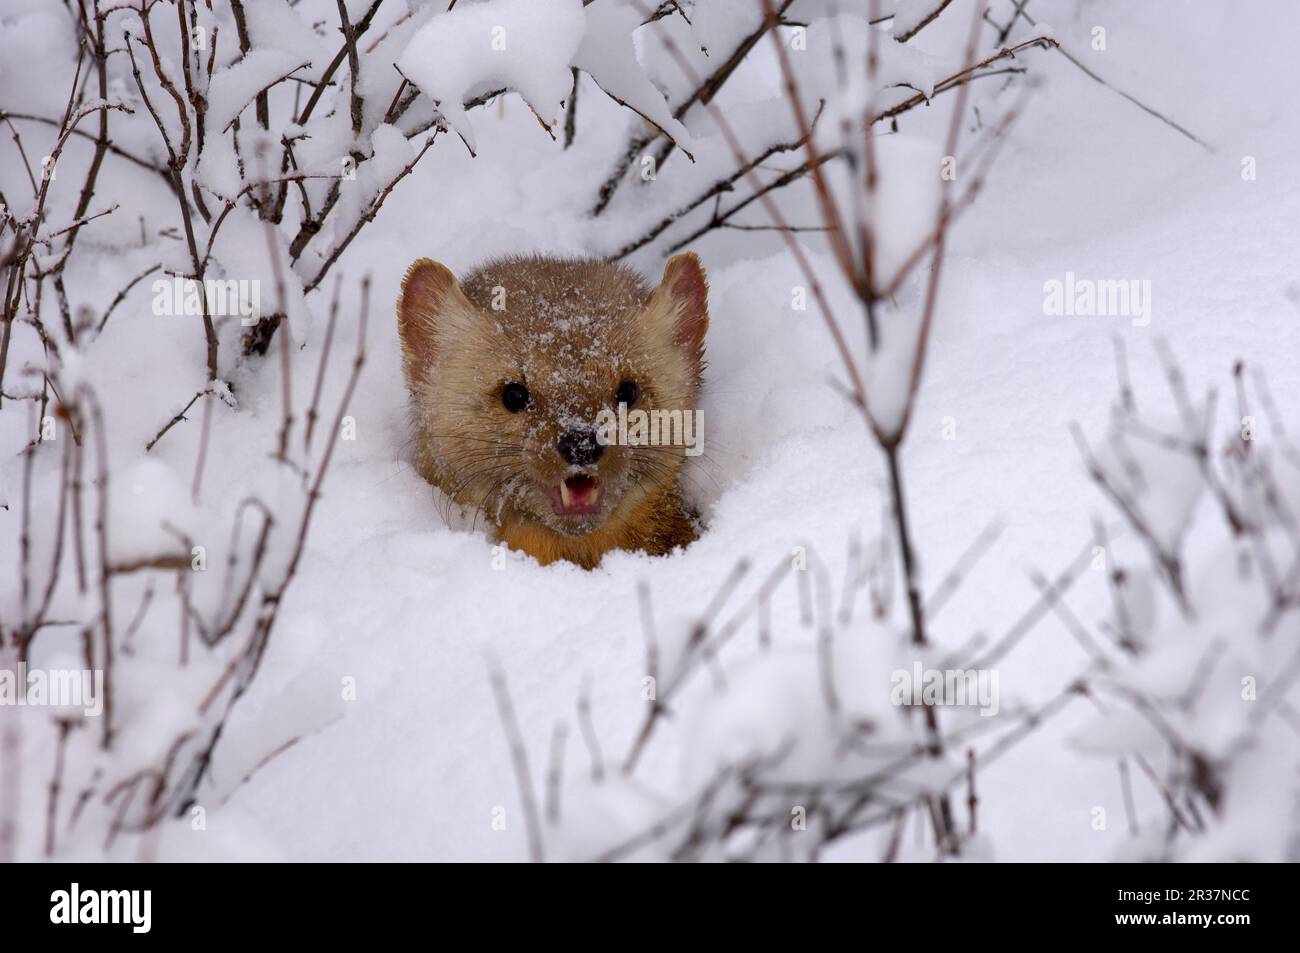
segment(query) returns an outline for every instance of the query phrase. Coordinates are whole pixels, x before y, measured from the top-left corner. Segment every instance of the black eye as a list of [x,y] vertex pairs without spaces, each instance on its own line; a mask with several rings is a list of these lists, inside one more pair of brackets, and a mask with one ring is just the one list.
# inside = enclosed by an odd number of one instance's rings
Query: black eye
[[526,408],[530,400],[529,392],[526,386],[517,382],[512,382],[505,385],[501,394],[501,400],[506,409],[512,413],[516,413]]
[[616,392],[616,403],[625,404],[630,407],[635,404],[639,397],[639,389],[637,384],[633,381],[628,381],[624,380],[619,386]]

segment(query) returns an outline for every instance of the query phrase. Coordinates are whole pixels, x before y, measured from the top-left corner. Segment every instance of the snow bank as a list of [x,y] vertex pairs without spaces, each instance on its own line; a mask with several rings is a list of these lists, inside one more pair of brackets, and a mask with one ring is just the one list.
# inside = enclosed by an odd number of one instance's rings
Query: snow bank
[[518,92],[545,124],[553,122],[572,83],[568,65],[582,43],[585,25],[581,0],[553,0],[544,4],[533,0],[495,0],[491,3],[462,6],[432,18],[413,38],[396,62],[402,73],[437,103],[447,121],[473,151],[477,151],[475,135],[462,104],[473,96],[502,86]]

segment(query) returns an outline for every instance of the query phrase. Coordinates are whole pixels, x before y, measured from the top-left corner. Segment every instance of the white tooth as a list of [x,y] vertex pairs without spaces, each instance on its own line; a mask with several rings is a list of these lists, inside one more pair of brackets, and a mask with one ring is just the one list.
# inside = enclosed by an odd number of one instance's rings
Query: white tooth
[[560,493],[563,508],[569,508],[572,504],[572,495],[566,481],[561,481],[560,486]]

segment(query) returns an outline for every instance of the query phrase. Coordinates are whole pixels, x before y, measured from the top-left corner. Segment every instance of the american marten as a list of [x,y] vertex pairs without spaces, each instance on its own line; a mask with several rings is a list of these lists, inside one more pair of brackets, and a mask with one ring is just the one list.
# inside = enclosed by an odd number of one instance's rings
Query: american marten
[[668,260],[659,287],[652,289],[630,268],[602,261],[531,256],[495,259],[468,274],[462,284],[443,264],[420,258],[407,270],[397,307],[405,380],[410,393],[415,468],[453,502],[479,508],[494,526],[498,540],[547,564],[560,559],[591,569],[612,549],[664,554],[695,539],[694,522],[683,503],[678,481],[685,454],[699,452],[702,425],[697,407],[708,318],[706,276],[696,255],[686,253]]

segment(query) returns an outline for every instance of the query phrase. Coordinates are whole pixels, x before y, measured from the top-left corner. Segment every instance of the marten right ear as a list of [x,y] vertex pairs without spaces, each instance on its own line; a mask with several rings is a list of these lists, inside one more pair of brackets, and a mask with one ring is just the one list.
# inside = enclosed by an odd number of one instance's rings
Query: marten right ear
[[709,323],[707,296],[707,282],[704,270],[696,254],[690,252],[674,256],[666,264],[661,283],[650,299],[648,310],[654,321],[662,322],[674,343],[681,349],[694,373],[698,374],[703,364],[704,339]]
[[399,333],[402,345],[404,370],[408,387],[414,388],[435,361],[438,317],[455,298],[468,305],[453,273],[440,263],[423,257],[411,264],[403,280],[397,307]]

